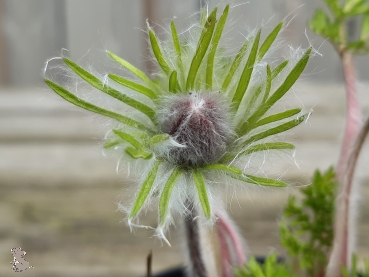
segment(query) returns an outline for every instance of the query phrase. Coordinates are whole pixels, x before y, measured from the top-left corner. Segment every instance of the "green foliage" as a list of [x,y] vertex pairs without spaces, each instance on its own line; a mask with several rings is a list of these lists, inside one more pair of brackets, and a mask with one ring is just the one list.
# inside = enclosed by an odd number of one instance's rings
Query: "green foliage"
[[214,170],[222,172],[228,176],[234,179],[242,181],[248,183],[263,186],[281,187],[285,187],[288,185],[287,184],[283,182],[278,180],[260,177],[254,176],[249,174],[245,174],[238,168],[230,165],[222,164],[210,164],[212,165],[208,165],[203,168],[204,171],[209,171]]
[[240,77],[235,94],[232,100],[235,106],[236,110],[238,109],[246,91],[250,82],[251,77],[256,59],[258,51],[259,42],[260,40],[261,30],[259,30],[255,38],[248,58],[241,76]]
[[130,218],[132,218],[139,212],[150,192],[158,171],[160,163],[160,161],[156,161],[142,185],[135,202],[130,214]]
[[64,99],[69,102],[75,105],[84,109],[104,116],[109,117],[129,126],[143,130],[150,131],[146,126],[130,118],[125,116],[102,108],[85,101],[79,98],[64,88],[53,82],[45,78],[45,83],[56,93]]
[[169,202],[172,191],[175,184],[178,179],[182,174],[183,170],[179,168],[175,168],[168,179],[162,192],[160,199],[159,208],[160,224],[164,224],[168,210]]
[[244,135],[250,132],[255,127],[254,125],[276,102],[282,98],[297,80],[300,76],[305,68],[309,59],[310,55],[312,49],[310,47],[305,53],[301,59],[297,62],[295,66],[288,75],[285,80],[275,92],[263,103],[261,105],[254,113],[254,114],[249,117],[241,126],[238,131],[239,134]]
[[291,271],[289,267],[286,263],[278,263],[277,258],[275,252],[266,257],[264,264],[262,265],[257,262],[254,257],[251,257],[247,264],[243,267],[239,269],[236,269],[235,273],[235,277],[296,277]]
[[103,81],[78,65],[72,61],[64,57],[63,60],[67,66],[73,70],[80,77],[91,85],[99,90],[124,103],[138,110],[149,117],[152,121],[155,116],[155,111],[146,105],[120,92],[114,89],[103,83]]
[[223,12],[222,16],[221,16],[214,32],[214,35],[211,41],[210,51],[209,52],[207,61],[206,80],[206,84],[207,88],[212,88],[213,84],[213,79],[214,61],[217,48],[222,35],[225,24],[228,16],[229,6],[230,5],[227,5]]
[[[344,51],[348,51],[354,54],[365,54],[369,52],[369,0],[346,0],[341,5],[341,1],[335,0],[325,0],[331,14],[327,13],[321,9],[317,9],[313,17],[308,24],[311,30],[325,38],[328,38],[340,53]],[[360,36],[351,41],[348,40],[346,22],[353,19],[357,19],[361,24],[361,32]]]
[[169,66],[163,55],[161,48],[157,39],[153,31],[154,30],[149,29],[149,36],[152,50],[155,57],[158,63],[164,72],[168,75],[170,74],[170,70],[171,71]]
[[342,267],[342,273],[343,277],[369,277],[369,261],[364,261],[364,269],[362,270],[358,270],[357,265],[357,258],[355,254],[352,256],[351,269],[352,270],[348,270],[346,267]]
[[197,188],[198,194],[204,213],[207,218],[210,218],[210,206],[207,193],[205,180],[201,171],[196,169],[194,169],[192,174],[193,174],[194,181]]
[[203,31],[200,36],[197,47],[196,52],[192,60],[187,79],[186,88],[190,91],[195,88],[195,80],[199,69],[203,59],[206,53],[211,40],[216,23],[216,16],[217,8],[215,8],[209,16],[205,24]]
[[288,249],[288,255],[300,261],[301,270],[306,270],[309,276],[320,276],[325,270],[327,263],[327,256],[331,248],[333,239],[334,202],[337,184],[335,180],[335,174],[332,167],[324,173],[315,172],[312,184],[305,188],[301,189],[303,196],[302,203],[298,205],[294,196],[290,196],[283,213],[283,218],[280,227],[281,244]]

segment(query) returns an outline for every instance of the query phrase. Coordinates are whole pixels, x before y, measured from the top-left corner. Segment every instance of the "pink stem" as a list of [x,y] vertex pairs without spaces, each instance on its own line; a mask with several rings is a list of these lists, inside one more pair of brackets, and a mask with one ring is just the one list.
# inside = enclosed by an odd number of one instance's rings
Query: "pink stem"
[[232,264],[231,259],[230,252],[228,248],[227,239],[226,235],[223,229],[219,225],[219,228],[217,228],[219,243],[220,252],[222,269],[222,276],[225,277],[233,277],[232,267],[231,266]]
[[352,179],[347,178],[347,174],[349,166],[349,159],[355,142],[359,132],[360,124],[360,108],[357,95],[355,70],[353,64],[351,54],[343,52],[342,57],[343,68],[345,80],[347,107],[346,124],[345,133],[337,168],[337,179],[340,185],[340,191],[337,199],[335,221],[334,238],[332,251],[329,262],[326,277],[332,277],[341,276],[341,266],[349,267],[353,248],[352,243],[353,231],[350,223],[350,219],[355,209],[352,202],[352,196],[353,184]]
[[222,213],[217,213],[218,219],[217,226],[221,255],[223,271],[223,277],[233,276],[233,272],[229,276],[229,265],[231,265],[232,257],[232,253],[236,257],[237,263],[236,263],[239,267],[245,264],[247,260],[244,248],[243,247],[243,242],[237,230],[235,225],[232,221],[227,215]]
[[353,144],[359,132],[361,116],[360,112],[360,108],[358,100],[356,84],[356,78],[355,69],[352,60],[352,54],[344,52],[342,55],[342,62],[345,81],[346,95],[346,107],[347,111],[346,116],[346,124],[343,142],[342,144],[341,151],[337,167],[337,177],[340,183],[342,184],[344,180],[344,176],[346,171],[348,160]]

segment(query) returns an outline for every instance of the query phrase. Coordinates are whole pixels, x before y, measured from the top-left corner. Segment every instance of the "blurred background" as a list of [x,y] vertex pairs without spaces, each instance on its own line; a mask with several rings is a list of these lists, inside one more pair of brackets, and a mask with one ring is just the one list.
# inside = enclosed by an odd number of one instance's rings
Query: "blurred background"
[[[0,0],[0,276],[12,275],[10,248],[19,247],[28,252],[26,258],[35,268],[22,272],[24,276],[144,276],[146,255],[153,250],[153,271],[157,272],[183,263],[181,233],[174,228],[170,234],[171,248],[154,238],[151,230],[137,230],[132,234],[122,221],[125,215],[116,211],[118,202],[124,198],[124,192],[130,181],[124,179],[124,167],[116,174],[117,157],[101,155],[101,139],[107,130],[104,122],[73,107],[53,94],[43,83],[43,69],[47,60],[63,53],[75,60],[92,64],[97,71],[119,70],[112,67],[105,53],[107,48],[146,72],[150,72],[152,66],[147,58],[146,18],[162,38],[166,36],[161,26],[175,18],[178,30],[183,31],[199,19],[199,10],[206,4],[198,0],[17,0]],[[311,60],[300,83],[285,101],[295,101],[314,111],[308,122],[287,137],[298,146],[295,159],[271,157],[271,172],[293,184],[307,185],[316,167],[324,170],[337,162],[344,123],[345,99],[339,58],[329,43],[309,31],[306,24],[315,9],[323,6],[320,0],[260,0],[235,1],[230,16],[233,25],[226,35],[241,40],[251,30],[263,24],[267,33],[286,16],[293,19],[282,35],[287,45],[278,52],[281,56],[289,50],[288,45],[308,47],[311,43],[322,55]],[[231,215],[239,225],[248,243],[250,252],[256,255],[265,255],[274,250],[283,257],[284,251],[279,244],[278,221],[289,193],[297,194],[299,189],[291,188],[286,190],[262,190],[237,192],[237,197],[229,205]],[[369,202],[358,199],[360,207],[358,218],[358,256],[369,258]],[[368,56],[354,60],[358,70],[360,101],[365,115],[369,114]],[[369,150],[367,145],[360,158],[358,178],[363,185],[360,195],[363,200],[369,197]],[[350,22],[350,35],[357,33],[357,22]],[[149,215],[147,220],[155,225],[156,217]],[[210,9],[220,1],[209,0]]]

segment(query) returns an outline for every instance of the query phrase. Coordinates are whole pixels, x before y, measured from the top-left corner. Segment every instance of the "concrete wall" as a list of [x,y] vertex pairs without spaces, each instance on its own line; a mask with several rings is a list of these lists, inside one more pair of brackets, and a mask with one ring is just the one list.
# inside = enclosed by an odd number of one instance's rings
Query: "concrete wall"
[[[150,22],[162,24],[176,17],[178,22],[178,29],[185,29],[188,24],[197,18],[195,14],[204,2],[199,0],[106,0],[102,1],[96,0],[0,0],[0,85],[29,86],[39,86],[42,82],[42,69],[46,60],[51,57],[59,55],[62,48],[67,48],[69,56],[74,59],[80,59],[88,52],[94,60],[104,61],[106,58],[103,50],[108,49],[120,55],[140,68],[147,68],[148,64],[145,58],[147,51],[146,38],[144,32],[146,18],[150,18]],[[323,57],[316,57],[309,65],[309,79],[335,81],[340,80],[341,74],[338,57],[329,44],[307,30],[306,23],[316,8],[323,5],[321,0],[251,0],[247,1],[233,0],[235,6],[232,10],[232,20],[236,22],[229,34],[241,38],[240,32],[246,34],[247,26],[254,28],[265,23],[270,27],[287,16],[294,18],[284,36],[288,43],[295,46],[301,45],[308,46],[310,42],[323,53]],[[356,62],[361,72],[365,73],[369,59],[361,58]],[[220,0],[209,0],[210,8],[218,4]],[[360,75],[362,79],[368,79],[367,75]],[[160,28],[156,25],[156,29],[160,32]]]

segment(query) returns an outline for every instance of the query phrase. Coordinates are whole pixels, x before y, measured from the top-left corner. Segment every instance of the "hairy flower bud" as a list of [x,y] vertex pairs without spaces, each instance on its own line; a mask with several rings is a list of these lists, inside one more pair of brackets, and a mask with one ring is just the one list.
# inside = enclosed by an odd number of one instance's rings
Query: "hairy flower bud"
[[[299,125],[309,116],[299,108],[279,112],[275,105],[287,92],[302,73],[312,52],[312,48],[293,50],[284,62],[270,61],[271,54],[280,44],[276,40],[285,23],[279,23],[261,43],[261,30],[249,33],[236,55],[231,55],[237,47],[233,46],[229,51],[222,36],[230,9],[228,4],[219,16],[217,7],[210,13],[204,10],[201,22],[178,34],[174,20],[170,26],[171,39],[167,41],[159,40],[153,29],[148,25],[148,35],[153,59],[158,70],[149,76],[112,52],[107,51],[108,55],[127,71],[130,77],[121,76],[109,73],[103,79],[66,57],[59,58],[65,63],[68,74],[77,76],[85,81],[71,85],[73,92],[49,79],[44,79],[48,86],[64,99],[81,108],[114,119],[117,125],[108,135],[103,149],[112,149],[128,162],[135,162],[134,168],[139,168],[140,184],[133,188],[131,200],[119,208],[127,214],[127,221],[130,227],[142,226],[139,222],[140,215],[154,206],[158,207],[158,218],[157,235],[166,240],[165,232],[179,215],[188,216],[189,209],[185,207],[190,203],[207,222],[214,224],[224,206],[220,189],[245,183],[261,186],[286,187],[286,183],[276,179],[250,175],[245,164],[257,152],[276,150],[295,150],[294,144],[273,140],[275,136]],[[131,112],[127,115],[127,109],[118,109],[115,102],[112,107],[79,96],[78,89],[86,83],[120,104],[129,107]],[[219,186],[223,181],[227,186]]]
[[184,147],[173,147],[166,153],[164,158],[173,163],[186,168],[197,167],[216,162],[225,152],[231,133],[230,123],[227,117],[228,111],[227,106],[222,103],[220,92],[212,92],[210,93],[192,93],[179,95],[165,99],[162,108],[158,114],[158,119],[162,132],[168,134]]

